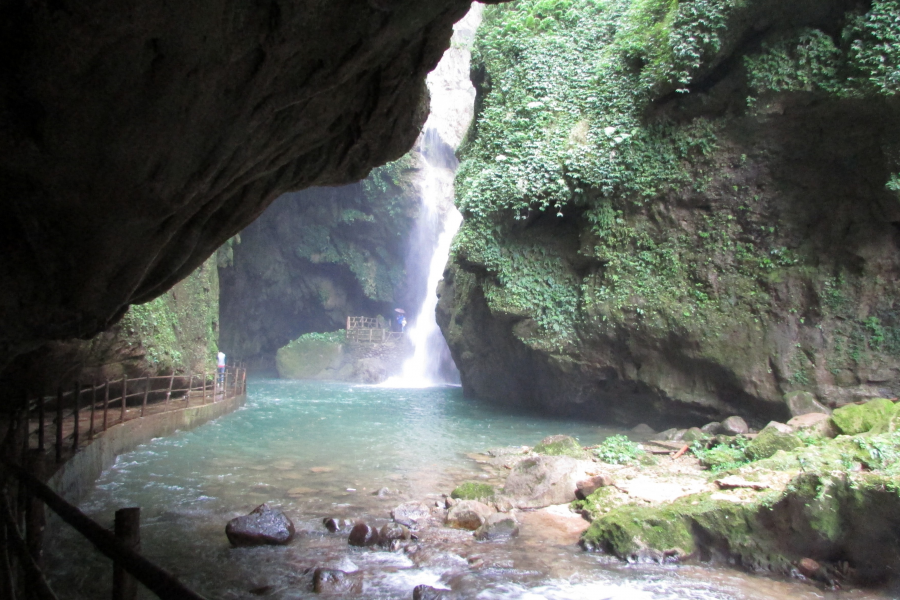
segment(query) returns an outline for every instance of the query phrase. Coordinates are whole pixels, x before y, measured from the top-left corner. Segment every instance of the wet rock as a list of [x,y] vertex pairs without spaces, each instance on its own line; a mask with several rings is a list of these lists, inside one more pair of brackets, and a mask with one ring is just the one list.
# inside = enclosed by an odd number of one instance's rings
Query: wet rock
[[272,509],[266,504],[262,504],[247,515],[235,518],[228,522],[225,531],[229,541],[235,547],[266,545],[281,545],[289,543],[295,535],[294,525],[290,519],[280,511]]
[[378,490],[372,493],[372,495],[379,497],[386,497],[391,495],[391,491],[388,487],[383,487]]
[[411,539],[411,532],[407,527],[398,523],[386,523],[381,529],[379,533],[379,543],[384,546],[390,546],[393,541],[407,541]]
[[632,432],[637,434],[644,435],[652,435],[656,433],[654,429],[645,423],[641,423],[631,429]]
[[349,530],[353,528],[354,522],[348,519],[328,518],[323,519],[323,523],[327,530],[333,533],[350,531]]
[[493,508],[476,500],[461,500],[448,512],[446,525],[450,527],[459,529],[476,530],[483,525],[488,516],[494,513]]
[[373,546],[379,542],[379,531],[373,527],[363,522],[359,522],[354,525],[349,535],[348,542],[351,546],[364,547]]
[[586,478],[587,470],[596,468],[594,462],[580,461],[568,456],[546,456],[540,455],[526,458],[515,465],[505,483],[504,494],[516,508],[541,508],[554,504],[563,504],[575,500],[576,482]]
[[431,517],[431,511],[429,507],[421,502],[414,501],[404,503],[398,506],[391,511],[391,516],[393,520],[412,529],[416,529],[428,522]]
[[854,435],[867,432],[876,428],[886,430],[897,406],[890,400],[883,398],[877,398],[863,404],[848,405],[835,409],[832,414],[832,418],[840,433],[847,435]]
[[481,541],[495,541],[508,539],[519,535],[519,524],[513,513],[495,513],[488,516],[480,527],[475,532],[475,538]]
[[789,451],[804,445],[802,441],[795,435],[793,429],[785,424],[772,421],[747,445],[746,454],[751,460],[759,460],[770,457],[780,450]]
[[613,480],[611,476],[606,474],[601,474],[587,479],[578,481],[576,484],[575,495],[577,499],[583,500],[589,495],[601,487],[606,487],[613,484]]
[[784,400],[792,416],[794,417],[811,413],[831,414],[831,410],[819,403],[816,398],[812,393],[804,391],[796,391],[788,393],[784,396]]
[[699,429],[703,432],[709,435],[716,435],[721,433],[722,425],[720,422],[710,422]]
[[749,427],[744,419],[738,416],[731,416],[722,421],[720,433],[725,435],[734,436],[749,433]]
[[337,594],[337,593],[348,594],[346,593],[359,594],[363,592],[363,572],[348,573],[338,570],[332,569],[318,568],[314,571],[313,580],[313,588],[316,593]]
[[451,591],[432,587],[427,585],[422,584],[415,587],[413,591],[413,600],[450,600],[455,598]]
[[837,431],[829,415],[822,413],[816,413],[814,412],[794,417],[785,424],[790,427],[796,432],[801,431],[821,437],[830,439],[836,437]]
[[570,436],[562,435],[547,436],[534,447],[533,452],[551,456],[570,456],[576,458],[582,458],[587,455],[581,445],[575,439]]
[[653,440],[668,441],[673,441],[675,437],[679,431],[677,428],[670,428],[659,433],[652,438]]

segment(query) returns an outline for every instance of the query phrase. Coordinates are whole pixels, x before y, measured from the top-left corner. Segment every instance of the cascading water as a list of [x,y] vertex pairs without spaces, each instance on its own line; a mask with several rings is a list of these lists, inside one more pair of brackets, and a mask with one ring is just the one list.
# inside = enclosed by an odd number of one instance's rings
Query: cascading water
[[411,320],[408,336],[414,348],[413,356],[404,363],[401,374],[382,384],[391,387],[422,387],[458,383],[459,377],[446,343],[436,322],[437,289],[449,256],[452,240],[463,220],[453,203],[453,179],[458,162],[453,154],[472,118],[474,102],[474,89],[469,81],[468,70],[470,54],[467,47],[481,18],[481,5],[475,5],[468,15],[455,28],[453,45],[427,79],[431,98],[431,112],[417,147],[421,167],[418,182],[422,204],[418,235],[414,239],[414,252],[432,254],[426,268],[424,300]]

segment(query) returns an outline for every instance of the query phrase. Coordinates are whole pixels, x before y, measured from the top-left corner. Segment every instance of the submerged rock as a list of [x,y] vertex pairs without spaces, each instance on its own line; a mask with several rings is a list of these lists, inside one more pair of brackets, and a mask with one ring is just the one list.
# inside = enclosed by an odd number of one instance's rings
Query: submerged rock
[[236,547],[264,545],[281,545],[289,543],[295,535],[294,523],[282,512],[271,508],[266,504],[262,504],[247,515],[235,518],[228,522],[225,532],[231,544]]
[[413,600],[450,600],[455,598],[451,591],[437,588],[423,584],[422,584],[415,587],[413,591]]
[[481,541],[495,541],[507,539],[519,535],[519,524],[513,513],[495,513],[488,516],[480,527],[475,532],[475,538]]
[[313,579],[313,588],[316,593],[337,594],[360,594],[363,590],[363,573],[359,572],[349,573],[334,569],[317,568],[314,572]]
[[327,530],[333,533],[349,531],[354,526],[354,522],[348,519],[334,518],[323,518],[323,523]]

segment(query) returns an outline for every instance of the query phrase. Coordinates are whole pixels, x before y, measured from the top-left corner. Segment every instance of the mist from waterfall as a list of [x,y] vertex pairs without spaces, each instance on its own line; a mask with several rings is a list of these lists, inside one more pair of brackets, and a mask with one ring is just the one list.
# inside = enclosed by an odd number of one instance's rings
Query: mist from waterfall
[[420,175],[416,178],[422,204],[420,216],[412,242],[410,266],[419,263],[426,276],[424,299],[410,320],[407,335],[414,349],[413,356],[404,363],[400,375],[391,378],[382,385],[392,387],[428,387],[447,384],[458,384],[459,376],[447,345],[436,322],[437,289],[449,256],[452,240],[462,222],[462,217],[453,204],[453,180],[458,163],[454,153],[472,119],[475,92],[469,79],[469,44],[480,21],[482,6],[476,3],[466,17],[456,25],[452,45],[427,80],[431,98],[431,111],[416,149],[420,159]]

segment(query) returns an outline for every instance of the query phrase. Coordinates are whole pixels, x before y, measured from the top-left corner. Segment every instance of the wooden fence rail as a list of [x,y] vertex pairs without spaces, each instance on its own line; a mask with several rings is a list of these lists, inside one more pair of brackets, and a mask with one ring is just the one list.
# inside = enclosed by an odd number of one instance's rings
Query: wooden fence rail
[[[0,600],[22,598],[57,599],[41,571],[45,505],[92,543],[102,553],[114,561],[116,572],[113,597],[119,600],[132,600],[136,589],[133,585],[121,585],[132,577],[163,599],[203,600],[201,596],[188,589],[170,574],[142,557],[127,536],[119,538],[67,503],[40,481],[47,444],[46,435],[48,425],[55,429],[54,453],[57,464],[78,451],[85,432],[88,442],[111,427],[147,415],[185,408],[219,401],[246,393],[246,369],[230,367],[222,371],[177,377],[173,375],[109,381],[84,385],[78,383],[69,391],[58,389],[56,395],[29,399],[26,395],[18,409],[8,414],[7,433],[0,447]],[[139,518],[133,518],[130,532],[133,537]],[[119,419],[110,411],[117,408]],[[136,509],[127,509],[133,516]],[[100,425],[96,421],[101,413]]]

